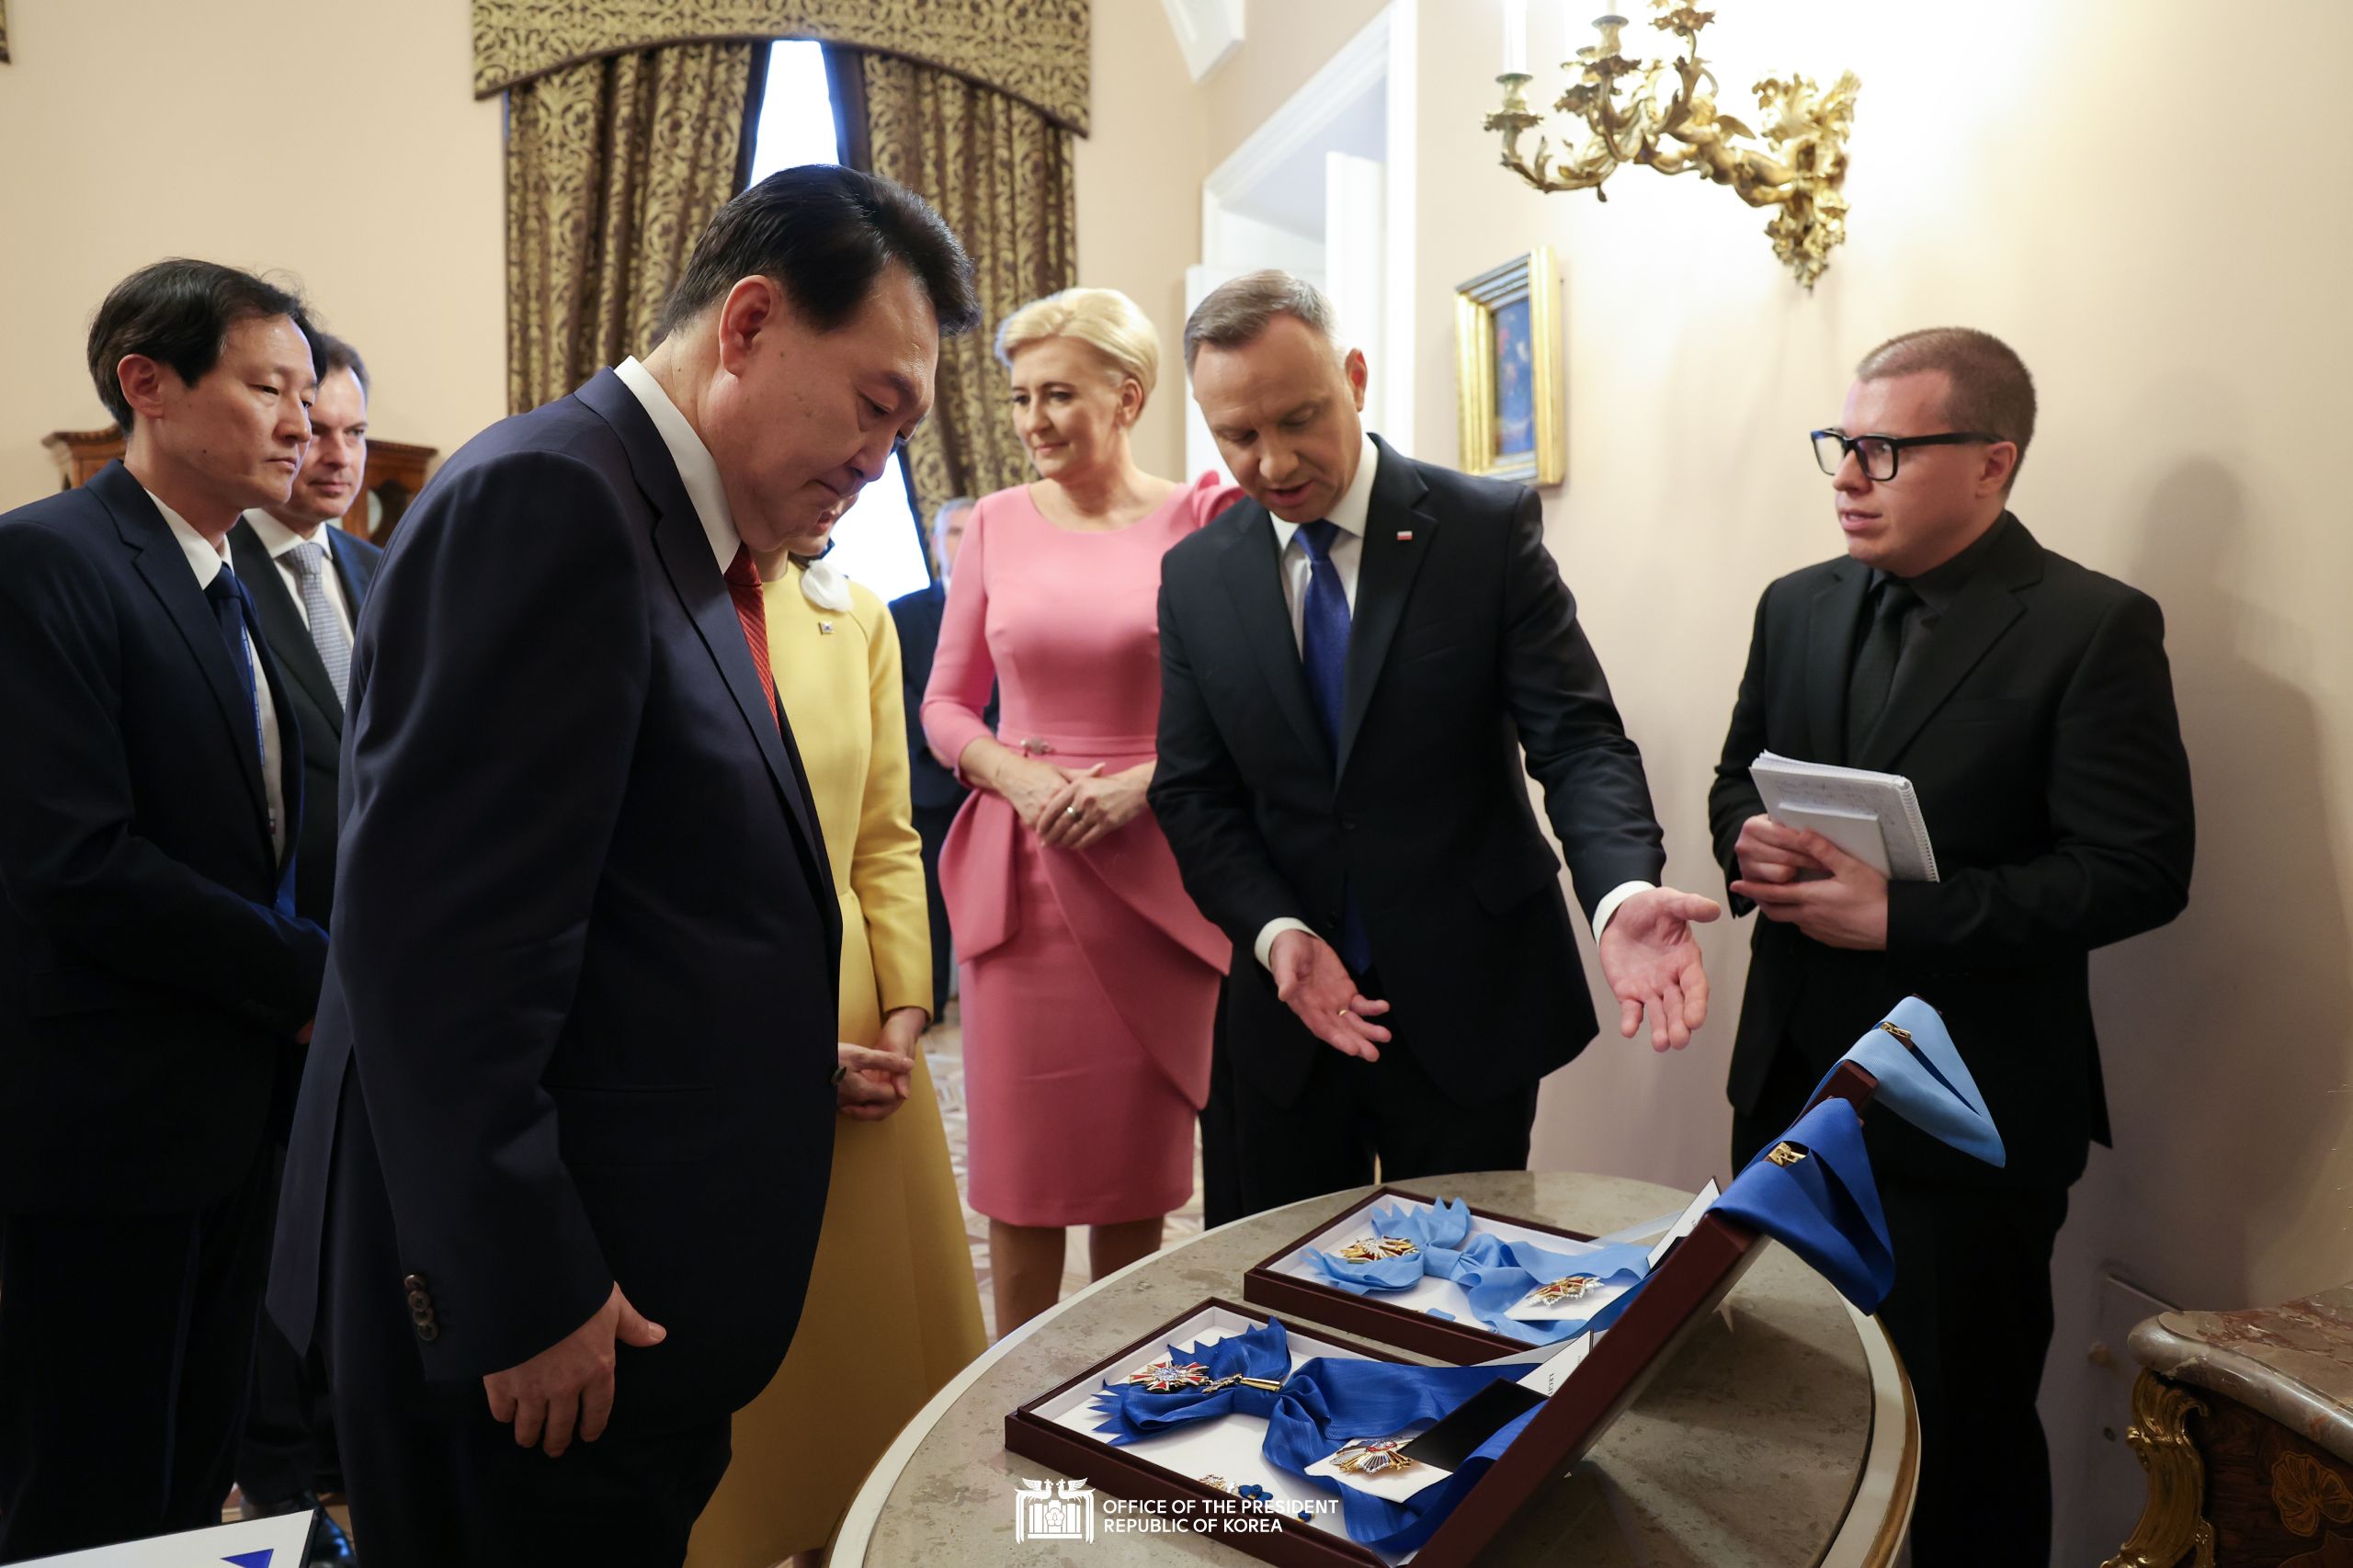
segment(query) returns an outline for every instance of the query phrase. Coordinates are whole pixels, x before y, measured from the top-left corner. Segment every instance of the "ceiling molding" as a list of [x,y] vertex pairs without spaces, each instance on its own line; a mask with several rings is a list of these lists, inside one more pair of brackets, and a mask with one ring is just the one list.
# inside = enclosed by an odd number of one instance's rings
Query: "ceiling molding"
[[1200,84],[1225,63],[1244,42],[1245,28],[1245,0],[1163,0],[1163,6],[1194,83]]

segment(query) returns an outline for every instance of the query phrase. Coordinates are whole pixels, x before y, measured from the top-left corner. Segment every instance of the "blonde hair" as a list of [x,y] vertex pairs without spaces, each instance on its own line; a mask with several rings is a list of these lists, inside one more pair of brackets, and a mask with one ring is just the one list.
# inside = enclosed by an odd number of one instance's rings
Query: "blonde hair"
[[1154,387],[1159,361],[1157,330],[1131,298],[1115,290],[1073,287],[1021,306],[1003,322],[996,338],[996,355],[1008,369],[1019,349],[1048,338],[1067,337],[1087,344],[1105,358],[1114,373],[1114,382],[1131,378],[1138,381],[1147,401]]

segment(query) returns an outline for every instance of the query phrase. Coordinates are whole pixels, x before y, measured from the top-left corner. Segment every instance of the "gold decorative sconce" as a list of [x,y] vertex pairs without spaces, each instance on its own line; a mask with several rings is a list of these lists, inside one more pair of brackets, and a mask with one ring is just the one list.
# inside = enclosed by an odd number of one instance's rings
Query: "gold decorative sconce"
[[[1656,97],[1665,62],[1639,62],[1622,56],[1619,34],[1628,18],[1608,14],[1594,21],[1599,38],[1562,67],[1578,77],[1552,108],[1583,121],[1589,133],[1574,156],[1556,162],[1540,136],[1532,159],[1520,152],[1519,138],[1542,121],[1525,103],[1524,0],[1508,0],[1503,108],[1483,120],[1483,129],[1502,131],[1502,164],[1540,192],[1589,189],[1605,201],[1604,183],[1621,165],[1645,165],[1669,176],[1695,171],[1709,182],[1731,187],[1749,206],[1776,209],[1766,229],[1777,256],[1809,290],[1827,267],[1828,253],[1845,238],[1847,142],[1859,81],[1847,71],[1824,93],[1806,75],[1763,78],[1753,88],[1768,127],[1762,138],[1741,120],[1717,110],[1718,84],[1698,51],[1699,34],[1715,15],[1677,0],[1652,0],[1654,28],[1680,39],[1686,51],[1672,62],[1677,86],[1663,106]],[[1630,92],[1620,86],[1622,77],[1639,80]]]

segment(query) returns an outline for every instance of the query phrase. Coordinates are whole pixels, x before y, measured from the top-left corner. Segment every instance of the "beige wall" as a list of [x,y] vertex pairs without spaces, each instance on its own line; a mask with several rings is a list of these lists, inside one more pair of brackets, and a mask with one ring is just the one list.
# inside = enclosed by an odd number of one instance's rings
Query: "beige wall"
[[358,346],[377,383],[370,426],[380,437],[451,449],[505,411],[501,105],[472,99],[468,16],[462,0],[390,7],[345,0],[292,9],[273,0],[218,0],[200,6],[135,0],[28,0],[10,6],[11,62],[0,72],[0,510],[54,490],[59,473],[39,439],[51,430],[108,425],[83,360],[88,320],[108,287],[139,265],[176,253],[294,274],[318,306],[324,324]]
[[1210,168],[1204,155],[1206,98],[1191,81],[1160,0],[1096,0],[1092,25],[1093,135],[1078,141],[1074,151],[1078,281],[1085,286],[1118,289],[1132,297],[1159,330],[1163,358],[1161,381],[1133,435],[1135,456],[1147,472],[1182,478],[1184,383],[1180,343],[1185,312],[1184,267],[1198,257],[1201,182]]

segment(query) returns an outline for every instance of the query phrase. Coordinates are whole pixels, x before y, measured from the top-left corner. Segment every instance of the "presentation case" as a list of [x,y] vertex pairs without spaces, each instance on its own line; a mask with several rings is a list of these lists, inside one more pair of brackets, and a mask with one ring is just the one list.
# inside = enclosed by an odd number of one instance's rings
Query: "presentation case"
[[[1161,1358],[1169,1345],[1188,1346],[1262,1325],[1273,1315],[1257,1307],[1211,1299],[1006,1416],[1006,1449],[1086,1481],[1108,1496],[1151,1502],[1214,1519],[1218,1539],[1260,1560],[1281,1565],[1391,1565],[1409,1561],[1423,1568],[1472,1568],[1545,1485],[1566,1476],[1724,1301],[1764,1249],[1765,1239],[1743,1222],[1706,1211],[1658,1263],[1612,1328],[1569,1342],[1537,1374],[1548,1389],[1532,1418],[1415,1553],[1385,1557],[1345,1536],[1336,1507],[1298,1517],[1238,1511],[1229,1493],[1200,1479],[1214,1474],[1233,1486],[1261,1485],[1280,1500],[1326,1497],[1302,1479],[1276,1470],[1260,1455],[1265,1422],[1239,1415],[1201,1422],[1202,1429],[1120,1448],[1096,1435],[1089,1403],[1104,1382]],[[1448,1345],[1429,1358],[1461,1365],[1495,1358],[1471,1355],[1470,1333],[1506,1346],[1494,1355],[1537,1355],[1546,1350],[1395,1308],[1357,1317],[1386,1335],[1402,1328],[1415,1338]],[[1285,1319],[1296,1365],[1317,1355],[1402,1361],[1409,1358]],[[1869,1072],[1847,1062],[1823,1090],[1866,1108],[1878,1084]],[[1316,1308],[1370,1305],[1346,1292],[1325,1290]]]

